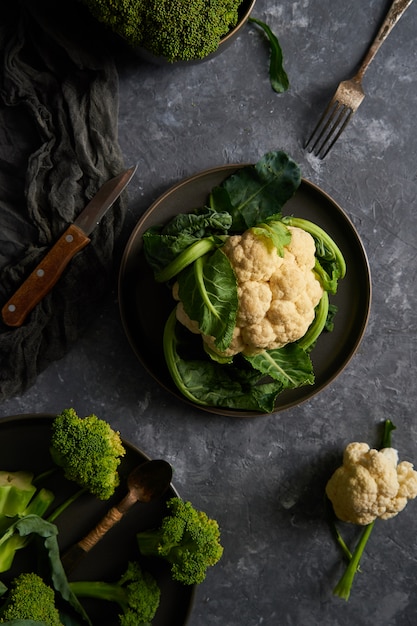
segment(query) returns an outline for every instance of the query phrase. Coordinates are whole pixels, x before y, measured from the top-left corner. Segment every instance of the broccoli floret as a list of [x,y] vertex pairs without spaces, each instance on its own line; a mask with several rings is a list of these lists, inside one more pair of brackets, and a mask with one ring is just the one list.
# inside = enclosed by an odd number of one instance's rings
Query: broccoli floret
[[164,57],[170,61],[201,59],[216,50],[221,40],[238,22],[238,8],[243,0],[175,0],[121,0],[117,3],[106,0],[83,0],[93,15],[133,46],[140,46],[158,56]]
[[41,577],[34,573],[22,573],[12,581],[5,603],[0,608],[0,624],[12,620],[31,620],[45,624],[45,626],[63,626],[60,617],[59,612],[55,605],[55,591],[45,583]]
[[113,430],[108,423],[94,415],[83,418],[78,417],[74,409],[67,409],[53,419],[50,451],[52,458],[57,465],[63,468],[65,477],[69,480],[75,482],[100,499],[105,500],[111,497],[119,483],[118,467],[125,452],[119,433]]
[[209,518],[204,512],[196,510],[190,502],[189,503],[175,496],[166,502],[170,513],[163,518],[161,525],[158,529],[142,532],[137,535],[139,549],[143,555],[161,557],[170,563],[172,578],[184,584],[199,584],[205,579],[207,567],[217,564],[223,553],[223,548],[220,542],[220,533],[217,521]]
[[70,582],[70,588],[78,598],[93,598],[117,603],[124,613],[119,615],[120,626],[139,626],[149,624],[154,617],[160,602],[160,589],[156,581],[150,573],[143,571],[138,562],[129,562],[127,569],[118,582],[113,583],[90,581],[78,581]]

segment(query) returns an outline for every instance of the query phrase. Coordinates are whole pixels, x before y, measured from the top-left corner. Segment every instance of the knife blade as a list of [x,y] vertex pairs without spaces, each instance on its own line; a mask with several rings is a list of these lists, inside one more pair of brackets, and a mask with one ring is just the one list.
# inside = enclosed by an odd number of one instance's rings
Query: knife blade
[[1,312],[4,323],[12,327],[18,327],[23,324],[27,316],[33,309],[50,291],[56,283],[75,254],[81,250],[91,241],[89,236],[104,215],[111,207],[131,180],[137,169],[137,164],[104,183],[77,218],[64,232],[41,261],[3,307]]

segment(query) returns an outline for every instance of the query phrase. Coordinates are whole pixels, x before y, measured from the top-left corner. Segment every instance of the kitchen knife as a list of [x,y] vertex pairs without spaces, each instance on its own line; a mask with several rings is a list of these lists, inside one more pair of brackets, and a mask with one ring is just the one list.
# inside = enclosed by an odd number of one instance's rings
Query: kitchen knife
[[2,308],[2,319],[8,326],[17,327],[21,326],[30,312],[54,286],[75,254],[86,246],[90,241],[89,235],[107,211],[113,204],[131,180],[138,166],[134,166],[103,184],[99,190],[76,219],[65,231],[42,260],[36,267],[10,299]]

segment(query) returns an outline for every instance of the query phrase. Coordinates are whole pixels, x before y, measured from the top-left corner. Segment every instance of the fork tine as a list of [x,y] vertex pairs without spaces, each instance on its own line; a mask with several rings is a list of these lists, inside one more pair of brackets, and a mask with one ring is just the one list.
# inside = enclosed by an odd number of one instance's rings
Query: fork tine
[[[309,152],[313,152],[316,156],[322,159],[326,156],[343,131],[350,120],[354,110],[333,98],[326,109],[305,145]],[[314,141],[309,149],[309,144]]]
[[339,104],[338,106],[340,110],[338,116],[334,122],[333,127],[329,131],[327,137],[323,141],[321,145],[319,153],[321,159],[325,158],[325,157],[339,137],[347,125],[351,118],[353,114],[353,110],[345,105]]

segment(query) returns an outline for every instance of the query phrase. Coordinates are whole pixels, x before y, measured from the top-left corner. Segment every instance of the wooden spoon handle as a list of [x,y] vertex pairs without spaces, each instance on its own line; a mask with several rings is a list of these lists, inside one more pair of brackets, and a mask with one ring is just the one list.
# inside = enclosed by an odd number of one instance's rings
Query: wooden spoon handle
[[123,513],[120,512],[117,507],[112,507],[98,524],[82,539],[77,544],[86,552],[87,552],[98,543],[107,532],[123,517]]
[[67,550],[61,558],[62,564],[66,573],[69,574],[83,557],[93,548],[114,525],[116,525],[124,515],[137,501],[136,497],[132,496],[129,492],[117,505],[113,506],[90,532],[82,539]]

